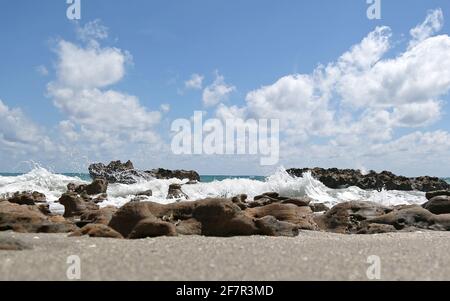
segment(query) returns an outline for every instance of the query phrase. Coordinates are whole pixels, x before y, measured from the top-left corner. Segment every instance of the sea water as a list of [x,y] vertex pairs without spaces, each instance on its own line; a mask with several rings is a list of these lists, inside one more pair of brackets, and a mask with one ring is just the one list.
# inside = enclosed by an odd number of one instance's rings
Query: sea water
[[[201,176],[202,182],[195,184],[183,186],[183,190],[192,200],[196,200],[211,197],[231,197],[241,194],[247,194],[250,199],[258,195],[268,192],[276,192],[283,196],[290,197],[301,197],[308,196],[316,202],[332,206],[344,201],[372,201],[383,205],[416,204],[422,204],[426,201],[424,192],[412,191],[387,191],[363,190],[357,187],[351,187],[343,189],[331,189],[312,177],[311,173],[306,173],[301,177],[294,177],[288,174],[284,168],[279,168],[275,173],[267,177],[249,176]],[[56,212],[63,212],[63,207],[56,202],[67,189],[67,184],[71,183],[80,184],[88,184],[91,180],[88,174],[61,174],[53,173],[41,167],[36,167],[29,172],[22,174],[0,174],[0,196],[20,191],[37,191],[45,194],[52,210]],[[139,182],[131,185],[119,184],[110,184],[108,188],[108,200],[100,204],[102,207],[110,205],[120,207],[134,198],[138,193],[152,189],[153,195],[146,200],[163,204],[167,204],[173,201],[166,198],[170,184],[185,184],[187,180],[172,179],[166,180],[154,179]]]

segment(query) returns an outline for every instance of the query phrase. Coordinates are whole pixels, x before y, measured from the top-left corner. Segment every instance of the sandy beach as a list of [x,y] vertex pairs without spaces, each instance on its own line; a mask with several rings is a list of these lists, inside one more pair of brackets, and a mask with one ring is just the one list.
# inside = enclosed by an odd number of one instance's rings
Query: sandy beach
[[447,253],[450,248],[450,234],[442,232],[397,233],[366,236],[344,235],[307,231],[294,238],[249,237],[219,238],[202,237],[198,236],[136,240],[123,240],[83,238],[69,238],[63,234],[20,234],[9,232],[0,233],[0,239],[9,238],[18,239],[33,248],[31,250],[19,251],[0,251],[0,280],[68,280],[66,274],[68,267],[67,258],[72,255],[80,256],[81,264],[81,280],[92,281],[102,280],[197,281],[222,280],[226,281],[235,280],[261,281],[282,280],[348,280],[367,281],[368,257],[374,255],[381,259],[381,280],[450,280],[450,258]]

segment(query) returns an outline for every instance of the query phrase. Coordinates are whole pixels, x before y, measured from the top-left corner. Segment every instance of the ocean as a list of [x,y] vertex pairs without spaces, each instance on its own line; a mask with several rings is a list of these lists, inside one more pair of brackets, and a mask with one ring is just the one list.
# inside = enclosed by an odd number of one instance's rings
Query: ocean
[[[409,192],[399,191],[367,191],[354,187],[342,189],[330,189],[307,173],[300,177],[293,177],[288,174],[285,169],[281,168],[268,177],[254,176],[214,176],[210,175],[201,177],[202,182],[197,184],[183,186],[183,190],[192,200],[196,200],[211,197],[231,197],[241,194],[247,194],[249,198],[268,192],[275,192],[288,197],[301,197],[308,196],[316,202],[325,204],[330,207],[342,202],[362,200],[376,202],[387,206],[403,204],[422,204],[426,201],[424,192],[413,191]],[[90,175],[77,173],[63,174],[53,173],[41,167],[36,167],[29,172],[22,174],[0,174],[0,196],[20,191],[37,191],[45,194],[53,212],[63,212],[64,208],[56,202],[67,189],[68,183],[85,184],[91,181]],[[108,200],[100,204],[104,207],[110,205],[120,207],[128,202],[141,192],[149,190],[153,190],[153,196],[147,200],[163,204],[174,202],[166,198],[170,184],[182,184],[186,183],[178,179],[162,180],[155,179],[130,185],[118,184],[111,184],[108,188]]]

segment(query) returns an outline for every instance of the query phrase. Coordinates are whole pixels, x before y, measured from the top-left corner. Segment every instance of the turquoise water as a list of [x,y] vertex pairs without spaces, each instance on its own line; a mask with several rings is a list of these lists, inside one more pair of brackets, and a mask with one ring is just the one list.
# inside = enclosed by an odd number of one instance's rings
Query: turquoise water
[[[201,176],[201,182],[206,183],[208,183],[216,181],[222,181],[226,179],[251,179],[260,181],[264,181],[266,177],[260,176],[236,176],[214,175],[203,175],[205,176]],[[83,173],[63,173],[63,175],[71,177],[77,177],[85,181],[91,181],[91,178],[89,174]],[[0,176],[4,176],[11,177],[23,175],[22,173],[0,173]]]

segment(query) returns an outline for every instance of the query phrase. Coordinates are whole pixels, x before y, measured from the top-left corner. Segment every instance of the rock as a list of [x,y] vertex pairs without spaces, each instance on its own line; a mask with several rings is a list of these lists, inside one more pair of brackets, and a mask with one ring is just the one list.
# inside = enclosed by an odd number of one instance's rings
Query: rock
[[176,230],[179,235],[202,235],[202,225],[200,222],[193,218],[191,218],[191,219],[179,221],[176,225]]
[[108,195],[105,193],[98,195],[97,197],[91,200],[93,203],[98,204],[103,202],[107,200],[108,199]]
[[69,217],[80,216],[88,210],[98,210],[99,208],[98,206],[92,203],[85,201],[82,197],[77,194],[72,192],[64,193],[59,200],[59,203],[65,207],[64,217],[68,218]]
[[189,198],[182,190],[182,185],[178,184],[171,184],[169,187],[168,196],[167,194],[167,199],[189,199]]
[[95,195],[107,193],[108,183],[105,179],[97,179],[99,178],[95,179],[94,178],[93,182],[85,187],[85,190],[88,195]]
[[101,163],[93,164],[89,166],[89,173],[93,179],[106,179],[108,183],[134,184],[141,180],[150,180],[155,178],[160,179],[172,179],[174,178],[182,180],[200,181],[200,177],[198,173],[194,171],[190,171],[178,170],[174,171],[162,169],[157,169],[149,171],[143,171],[135,169],[131,161],[124,163],[120,161],[114,161],[106,166]]
[[248,208],[253,208],[265,206],[276,203],[289,204],[293,204],[299,206],[299,207],[308,206],[311,201],[312,200],[306,197],[302,198],[292,198],[279,196],[279,194],[275,192],[269,192],[271,193],[266,193],[262,195],[258,196],[255,197],[253,202],[248,203]]
[[[118,232],[124,237],[128,237],[139,222],[149,217],[154,217],[151,210],[152,207],[149,202],[130,202],[119,209],[113,216],[109,224],[109,226]],[[154,205],[157,206],[157,204]]]
[[234,204],[238,206],[239,206],[240,209],[244,210],[248,208],[248,205],[247,200],[248,196],[245,194],[244,194],[234,197],[231,199]]
[[329,169],[316,168],[312,169],[292,169],[288,170],[288,173],[293,176],[300,177],[307,172],[311,172],[312,176],[320,181],[325,185],[330,188],[336,189],[345,187],[354,186],[367,190],[381,189],[392,190],[399,190],[404,191],[417,190],[427,192],[435,190],[443,190],[450,189],[450,185],[443,180],[435,177],[428,177],[408,178],[396,175],[390,172],[386,171],[379,173],[372,171],[367,174],[362,174],[360,170],[343,169]]
[[17,192],[10,196],[6,198],[8,199],[5,199],[11,203],[13,203],[21,205],[34,205],[37,203],[45,203],[46,201],[46,197],[44,194],[37,192]]
[[0,237],[0,251],[17,251],[28,250],[32,249],[32,247],[22,241],[17,239],[4,237]]
[[255,219],[259,219],[268,216],[274,216],[277,220],[297,225],[298,229],[311,230],[317,230],[318,227],[314,220],[314,216],[312,211],[308,206],[301,207],[291,204],[287,204],[276,203],[266,206],[246,209],[245,214],[250,217]]
[[313,203],[308,206],[312,209],[313,212],[318,213],[322,212],[326,212],[331,209],[323,203]]
[[139,222],[133,230],[129,236],[130,239],[141,239],[149,237],[172,236],[177,236],[177,232],[176,228],[174,224],[168,222],[162,221],[154,217],[149,217]]
[[41,213],[39,209],[35,206],[20,205],[7,202],[0,202],[0,231],[12,230],[16,232],[29,233],[66,233],[72,231],[76,227],[71,223],[64,220],[66,219],[57,221],[54,217],[48,217]]
[[450,190],[442,190],[438,191],[433,191],[426,193],[426,197],[429,201],[430,200],[434,198],[440,196],[450,196]]
[[443,195],[441,196],[437,196],[433,198],[422,206],[426,209],[429,211],[434,214],[440,215],[441,214],[450,214],[450,196],[447,196]]
[[172,179],[189,180],[191,184],[200,182],[200,175],[195,171],[177,170],[171,171],[173,170],[159,169],[155,169],[151,171],[146,172],[152,175],[156,178],[159,179]]
[[450,231],[450,214],[436,215],[425,209],[419,206],[412,205],[414,206],[406,206],[402,209],[393,211],[387,214],[374,218],[368,220],[367,223],[380,224],[392,225],[396,230],[402,230],[411,227],[422,229],[426,229],[440,231]]
[[51,215],[53,213],[50,210],[50,205],[48,204],[39,204],[35,206],[39,209],[39,211],[42,213],[47,216]]
[[99,224],[108,225],[110,222],[113,216],[117,211],[118,209],[115,207],[111,206],[107,206],[98,210],[90,210],[86,211],[82,214],[80,219],[82,223],[91,224]]
[[106,238],[123,239],[123,236],[119,233],[111,228],[105,225],[101,224],[89,224],[78,230],[72,233],[69,237],[79,237],[87,235],[90,237],[101,238]]
[[148,191],[144,191],[136,194],[136,196],[144,196],[151,197],[153,194],[152,190],[146,190]]
[[256,220],[255,223],[256,225],[261,232],[262,235],[273,236],[277,236],[294,237],[299,235],[299,229],[297,225],[291,223],[279,221],[273,216],[267,216]]
[[316,217],[315,220],[321,229],[327,231],[346,234],[356,234],[362,227],[362,222],[383,215],[392,211],[392,208],[385,207],[373,202],[368,202],[354,201],[339,204],[335,206],[324,215]]

